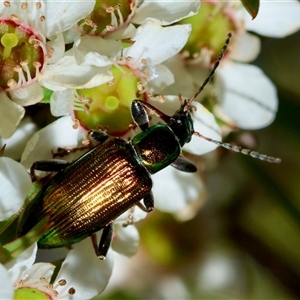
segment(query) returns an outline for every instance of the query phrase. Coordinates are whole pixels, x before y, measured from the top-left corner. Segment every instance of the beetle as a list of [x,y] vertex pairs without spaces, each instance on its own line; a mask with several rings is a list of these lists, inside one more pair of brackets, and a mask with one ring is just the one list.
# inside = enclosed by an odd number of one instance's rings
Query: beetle
[[[184,145],[189,142],[194,134],[220,146],[268,161],[278,163],[279,159],[260,154],[255,152],[210,139],[194,131],[192,115],[193,109],[192,103],[212,77],[227,48],[231,35],[229,34],[217,61],[214,65],[207,78],[191,99],[182,101],[180,108],[171,116],[165,114],[147,102],[140,100],[133,100],[131,107],[132,118],[141,131],[128,142],[118,137],[113,137],[100,130],[90,131],[89,136],[97,145],[71,163],[60,160],[46,161],[41,161],[34,163],[31,170],[53,171],[57,172],[40,190],[28,206],[21,220],[19,230],[19,236],[26,234],[40,221],[47,216],[51,216],[49,221],[51,225],[38,241],[39,248],[52,248],[68,246],[78,242],[102,229],[102,234],[99,244],[95,249],[97,256],[102,259],[106,257],[113,235],[113,221],[123,213],[135,205],[148,212],[152,211],[154,205],[151,175],[171,165],[179,170],[187,172],[193,172],[197,170],[195,166],[181,155],[181,150]],[[157,115],[163,122],[150,127],[149,122],[148,110]]]

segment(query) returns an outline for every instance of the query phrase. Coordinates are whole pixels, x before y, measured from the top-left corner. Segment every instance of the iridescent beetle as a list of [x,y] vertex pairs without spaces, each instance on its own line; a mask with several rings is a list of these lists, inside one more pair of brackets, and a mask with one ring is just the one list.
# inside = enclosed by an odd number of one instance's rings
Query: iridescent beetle
[[[50,216],[50,226],[37,243],[42,248],[52,248],[68,246],[78,242],[100,230],[103,229],[99,245],[94,248],[99,258],[104,259],[110,246],[113,234],[113,221],[123,213],[135,205],[148,212],[153,210],[154,202],[151,190],[152,186],[151,174],[158,172],[170,165],[182,171],[189,172],[196,172],[196,167],[181,155],[182,147],[189,142],[194,134],[220,146],[273,163],[279,163],[280,159],[260,154],[250,150],[213,140],[194,131],[192,116],[192,103],[212,77],[222,58],[230,40],[231,34],[229,34],[217,61],[207,78],[192,98],[188,100],[184,100],[179,109],[171,117],[165,114],[150,104],[141,100],[133,100],[131,108],[132,118],[142,132],[133,137],[129,142],[119,138],[110,136],[102,131],[91,131],[88,136],[98,144],[73,162],[69,163],[61,160],[41,161],[33,164],[32,170],[53,171],[57,172],[40,190],[25,211],[20,224],[19,236],[26,234],[41,220]],[[158,116],[164,122],[149,127],[149,121],[147,109]]]

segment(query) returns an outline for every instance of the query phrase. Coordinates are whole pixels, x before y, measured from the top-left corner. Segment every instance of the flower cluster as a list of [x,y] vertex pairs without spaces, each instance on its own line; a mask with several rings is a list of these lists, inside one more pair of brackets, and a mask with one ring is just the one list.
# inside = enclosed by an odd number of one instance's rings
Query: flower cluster
[[[288,7],[280,3],[273,3],[271,7],[263,1],[257,21],[251,22],[241,5],[213,0],[202,3],[198,0],[165,2],[157,0],[101,1],[90,0],[75,2],[52,0],[21,2],[16,0],[0,1],[0,145],[7,144],[6,150],[0,152],[0,218],[4,223],[21,209],[31,188],[31,181],[27,171],[35,161],[51,159],[59,147],[79,147],[85,139],[88,131],[96,128],[105,130],[109,135],[130,139],[139,132],[131,118],[130,107],[133,99],[145,100],[170,116],[180,107],[178,93],[191,98],[218,57],[228,32],[232,32],[233,38],[214,80],[194,103],[193,119],[195,131],[216,140],[221,140],[222,134],[237,128],[256,129],[266,126],[274,120],[278,105],[275,87],[259,68],[245,63],[253,60],[259,52],[260,42],[257,36],[246,32],[250,30],[263,35],[284,36],[300,28],[299,14],[300,4],[296,1],[291,1]],[[35,243],[10,262],[0,266],[0,295],[6,299],[21,298],[36,294],[42,299],[89,299],[101,293],[107,284],[112,272],[113,262],[113,251],[109,251],[107,259],[103,262],[97,259],[90,241],[86,240],[72,246],[54,279],[53,274],[55,267],[52,263],[35,263],[38,248]],[[192,215],[188,208],[200,202],[205,193],[204,186],[198,175],[182,173],[172,168],[167,168],[153,176],[155,207],[171,213],[186,212],[185,217]],[[129,257],[136,252],[139,237],[135,226],[125,227],[121,226],[130,216],[135,222],[147,215],[138,208],[133,211],[126,212],[115,221],[113,250]],[[27,106],[38,104],[48,105],[52,115],[60,118],[37,131],[30,118],[24,118]],[[202,155],[215,149],[216,145],[200,138],[195,138],[182,149],[188,153]],[[269,27],[265,24],[276,8],[294,11],[295,18],[286,19],[283,27],[278,19],[275,27]],[[154,116],[150,122],[157,122]]]

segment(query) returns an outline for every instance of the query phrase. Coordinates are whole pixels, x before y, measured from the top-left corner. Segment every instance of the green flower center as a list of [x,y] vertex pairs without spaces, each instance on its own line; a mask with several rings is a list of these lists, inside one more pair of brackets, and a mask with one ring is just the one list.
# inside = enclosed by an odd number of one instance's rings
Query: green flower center
[[201,2],[201,6],[198,13],[194,16],[185,19],[179,22],[182,23],[190,23],[192,26],[192,31],[189,37],[188,41],[183,50],[184,51],[188,51],[191,57],[197,58],[203,49],[206,49],[211,55],[211,62],[217,61],[217,57],[221,50],[224,44],[225,39],[229,31],[232,32],[236,30],[235,25],[229,15],[225,11],[223,5],[218,5],[221,3],[207,2]]
[[124,66],[118,68],[113,65],[112,70],[114,77],[113,82],[103,84],[103,85],[89,89],[82,89],[77,91],[80,101],[85,102],[89,102],[88,108],[88,112],[76,110],[75,112],[75,116],[83,127],[89,130],[92,129],[101,128],[106,130],[109,135],[122,136],[129,130],[130,126],[133,122],[131,115],[130,108],[132,101],[137,98],[139,93],[138,88],[138,78],[132,73],[131,69]]
[[23,287],[25,288],[19,288],[15,290],[14,299],[17,300],[47,300],[52,299],[52,297],[37,289],[33,288]]
[[31,29],[20,24],[15,23],[14,21],[0,18],[0,91],[17,87],[32,81],[36,78],[42,68],[44,61],[44,50],[41,46],[41,42],[37,35],[33,33]]
[[85,32],[95,34],[105,34],[114,31],[124,24],[130,14],[132,9],[131,2],[133,1],[126,1],[112,0],[108,1],[96,0],[96,3],[92,12],[85,19],[80,21],[79,23],[82,27]]

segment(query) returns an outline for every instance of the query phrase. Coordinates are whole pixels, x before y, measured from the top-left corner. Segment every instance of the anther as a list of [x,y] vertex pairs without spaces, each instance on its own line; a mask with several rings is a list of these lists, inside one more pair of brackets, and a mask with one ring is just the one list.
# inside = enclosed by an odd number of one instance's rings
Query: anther
[[4,1],[4,3],[3,3],[5,7],[9,8],[11,5],[10,1]]
[[75,287],[74,289],[73,287],[69,289],[68,292],[70,295],[74,295],[76,292]]
[[109,13],[113,13],[114,12],[114,8],[111,6],[110,6],[106,8],[106,12]]
[[41,2],[36,2],[36,9],[39,9],[37,10],[41,9],[42,5]]
[[21,4],[21,8],[24,10],[26,10],[28,7],[28,3],[26,2],[22,2]]
[[147,65],[147,60],[143,58],[141,61],[141,62],[143,65]]
[[43,14],[42,16],[40,16],[39,20],[42,22],[44,22],[46,18]]
[[107,31],[111,31],[115,30],[115,26],[114,26],[110,24],[111,25],[106,25],[106,27]]
[[18,21],[18,16],[15,14],[11,14],[10,17],[10,19],[16,22]]
[[58,281],[58,284],[61,286],[63,286],[67,284],[67,281],[64,279],[62,279]]

